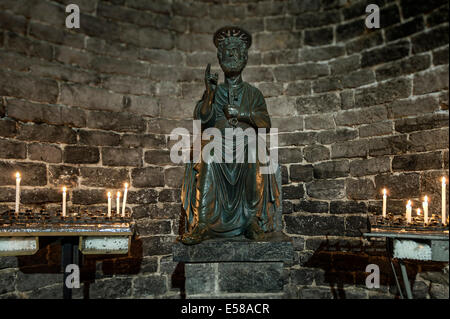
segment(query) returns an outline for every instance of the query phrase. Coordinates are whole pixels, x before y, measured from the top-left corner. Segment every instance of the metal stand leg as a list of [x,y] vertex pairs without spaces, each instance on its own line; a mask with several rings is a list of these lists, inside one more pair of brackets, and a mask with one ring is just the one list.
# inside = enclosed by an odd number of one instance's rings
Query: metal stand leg
[[392,246],[392,241],[390,238],[386,238],[386,247],[388,258],[390,262],[394,276],[395,280],[401,299],[405,299],[404,298],[402,291],[402,288],[399,283],[394,264],[391,258],[392,253],[391,244]]
[[410,283],[408,279],[406,268],[405,264],[401,261],[399,261],[401,269],[403,279],[405,287],[406,293],[408,299],[413,299],[412,294]]
[[62,270],[64,275],[63,278],[63,299],[71,299],[72,297],[72,289],[71,289],[66,286],[66,282],[67,276],[70,274],[65,272],[67,265],[72,264],[73,264],[74,251],[73,249],[74,247],[72,238],[62,238],[61,244],[62,248]]

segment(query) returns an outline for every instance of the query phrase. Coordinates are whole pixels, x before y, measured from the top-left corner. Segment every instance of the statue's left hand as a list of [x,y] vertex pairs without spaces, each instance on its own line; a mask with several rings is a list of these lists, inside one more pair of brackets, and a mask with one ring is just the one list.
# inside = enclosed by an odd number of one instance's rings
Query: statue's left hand
[[227,119],[233,118],[237,118],[237,117],[239,113],[238,109],[234,107],[231,105],[227,105],[224,109],[224,113]]

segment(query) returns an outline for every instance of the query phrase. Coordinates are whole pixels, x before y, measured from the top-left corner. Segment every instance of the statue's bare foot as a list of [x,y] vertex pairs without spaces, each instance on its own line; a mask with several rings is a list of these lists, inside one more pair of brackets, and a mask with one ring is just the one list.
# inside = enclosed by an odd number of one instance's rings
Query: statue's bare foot
[[244,234],[245,237],[252,240],[260,240],[264,239],[265,235],[264,231],[261,228],[258,223],[258,220],[255,216],[245,231]]
[[188,233],[184,234],[181,238],[181,242],[184,244],[188,245],[192,245],[197,244],[209,238],[208,231],[208,227],[207,225],[203,223],[199,223]]

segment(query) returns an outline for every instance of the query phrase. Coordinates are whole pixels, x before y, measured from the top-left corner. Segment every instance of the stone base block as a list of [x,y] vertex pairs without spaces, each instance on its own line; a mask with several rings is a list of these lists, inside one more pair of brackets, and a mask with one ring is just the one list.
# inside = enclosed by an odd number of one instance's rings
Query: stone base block
[[173,248],[173,260],[185,263],[185,290],[187,298],[282,298],[284,285],[284,264],[292,262],[293,256],[293,248],[291,240],[286,236],[280,233],[270,234],[264,241],[250,241],[241,236],[229,239],[219,239],[209,240],[193,246],[187,246],[177,242]]

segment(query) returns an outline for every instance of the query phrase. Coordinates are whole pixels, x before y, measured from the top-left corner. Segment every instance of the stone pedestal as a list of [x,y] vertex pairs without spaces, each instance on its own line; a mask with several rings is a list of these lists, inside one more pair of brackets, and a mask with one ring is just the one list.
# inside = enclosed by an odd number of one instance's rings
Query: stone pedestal
[[176,243],[173,247],[173,261],[185,263],[185,284],[186,298],[282,298],[285,281],[285,264],[291,264],[293,259],[293,246],[290,238],[281,233],[272,233],[263,241],[251,241],[242,236],[228,239],[217,239],[207,240],[197,245],[187,246],[181,243]]

